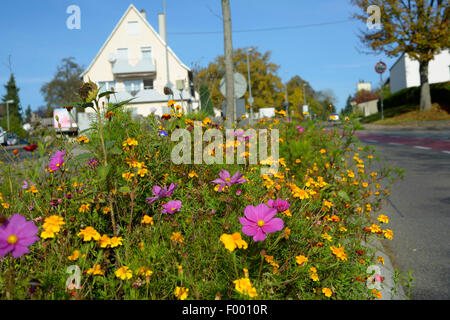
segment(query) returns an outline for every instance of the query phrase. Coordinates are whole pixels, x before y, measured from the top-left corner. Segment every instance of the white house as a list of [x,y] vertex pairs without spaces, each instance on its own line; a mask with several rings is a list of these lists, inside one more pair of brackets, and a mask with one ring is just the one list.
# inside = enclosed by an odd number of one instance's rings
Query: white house
[[[403,54],[394,64],[390,69],[390,88],[392,94],[402,89],[416,86],[420,86],[419,62],[411,59],[408,55]],[[450,81],[450,53],[448,49],[435,55],[434,59],[429,62],[429,84]]]
[[[113,88],[116,93],[112,98],[113,102],[126,100],[134,98],[129,107],[137,114],[145,116],[153,112],[159,115],[168,112],[167,103],[170,98],[181,105],[185,111],[196,109],[198,105],[198,95],[193,88],[193,73],[176,55],[167,45],[167,56],[166,53],[166,31],[164,15],[158,14],[159,33],[150,25],[146,18],[145,10],[138,11],[132,3],[128,8],[88,67],[82,74],[83,81],[91,80],[95,82],[105,90]],[[165,95],[164,88],[168,85],[172,89],[173,96]],[[168,60],[168,69],[166,62],[166,56]]]

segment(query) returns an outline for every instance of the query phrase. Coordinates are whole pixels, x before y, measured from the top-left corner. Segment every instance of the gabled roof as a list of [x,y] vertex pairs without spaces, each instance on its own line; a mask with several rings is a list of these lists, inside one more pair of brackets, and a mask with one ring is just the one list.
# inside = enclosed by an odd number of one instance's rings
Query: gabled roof
[[[94,58],[86,69],[80,76],[82,77],[89,71],[100,55],[118,28],[122,23],[125,18],[128,14],[130,10],[135,10],[138,15],[147,27],[155,34],[157,39],[158,39],[164,47],[166,44],[159,34],[155,30],[136,8],[132,3],[130,5],[117,24]],[[174,57],[186,70],[191,71],[189,67],[182,63],[181,61],[168,45],[168,50]]]

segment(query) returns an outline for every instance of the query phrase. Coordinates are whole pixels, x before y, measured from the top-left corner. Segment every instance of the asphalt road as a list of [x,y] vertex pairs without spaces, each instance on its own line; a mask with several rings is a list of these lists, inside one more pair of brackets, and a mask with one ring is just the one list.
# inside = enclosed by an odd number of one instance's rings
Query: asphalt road
[[413,270],[414,286],[411,292],[411,299],[446,299],[450,299],[450,130],[440,131],[393,131],[377,132],[360,131],[358,134],[362,143],[375,146],[383,161],[405,170],[405,179],[398,182],[394,185],[389,202],[385,208],[384,212],[390,219],[389,226],[394,232],[393,241],[383,240],[383,244],[387,250],[393,264],[402,274],[407,274],[409,270]]

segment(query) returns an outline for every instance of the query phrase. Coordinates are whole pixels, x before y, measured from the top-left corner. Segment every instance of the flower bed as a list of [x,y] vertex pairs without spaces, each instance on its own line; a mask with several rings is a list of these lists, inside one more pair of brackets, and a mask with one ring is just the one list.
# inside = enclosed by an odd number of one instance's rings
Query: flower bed
[[[84,100],[84,105],[96,109],[99,121],[92,130],[72,143],[60,137],[49,147],[40,142],[32,160],[22,161],[18,157],[9,165],[3,164],[0,187],[1,216],[0,239],[0,297],[19,299],[345,299],[379,299],[379,292],[366,286],[367,266],[383,262],[360,242],[370,235],[392,239],[393,232],[384,226],[390,220],[384,215],[379,215],[376,224],[369,219],[370,215],[381,210],[382,201],[388,196],[393,169],[386,168],[373,173],[370,169],[376,159],[371,147],[360,147],[350,128],[346,126],[342,133],[322,129],[312,122],[298,123],[286,122],[283,113],[273,120],[260,121],[255,128],[279,129],[280,155],[278,173],[261,175],[260,164],[173,164],[170,155],[176,143],[170,140],[171,133],[177,128],[193,129],[193,117],[184,116],[175,104],[171,103],[171,113],[158,120],[152,115],[142,120],[133,120],[120,104],[107,103],[108,109],[99,108],[98,97],[94,94]],[[203,130],[222,127],[196,113],[196,120],[202,119]],[[237,134],[236,144],[249,142]],[[276,160],[268,159],[263,164]]]

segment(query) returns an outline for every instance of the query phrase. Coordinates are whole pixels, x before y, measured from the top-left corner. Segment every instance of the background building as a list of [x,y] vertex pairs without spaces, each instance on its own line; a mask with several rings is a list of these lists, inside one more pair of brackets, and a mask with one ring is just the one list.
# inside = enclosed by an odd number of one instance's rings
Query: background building
[[[390,69],[390,86],[391,94],[403,89],[420,85],[419,62],[411,59],[408,55],[403,54],[394,64]],[[450,53],[448,49],[436,55],[433,60],[430,61],[429,66],[429,84],[450,81]]]
[[[134,98],[128,107],[136,114],[146,116],[152,112],[159,115],[168,112],[167,102],[170,98],[178,102],[186,112],[198,108],[198,95],[193,88],[193,73],[175,54],[168,46],[168,54],[169,76],[166,70],[166,29],[164,15],[159,13],[159,33],[157,33],[147,20],[145,11],[138,12],[134,5],[130,5],[87,69],[81,74],[83,81],[92,80],[102,87],[102,90],[109,90],[113,88],[116,93],[112,98],[112,102],[126,100]],[[169,81],[174,95],[170,97],[164,93],[164,88]]]

